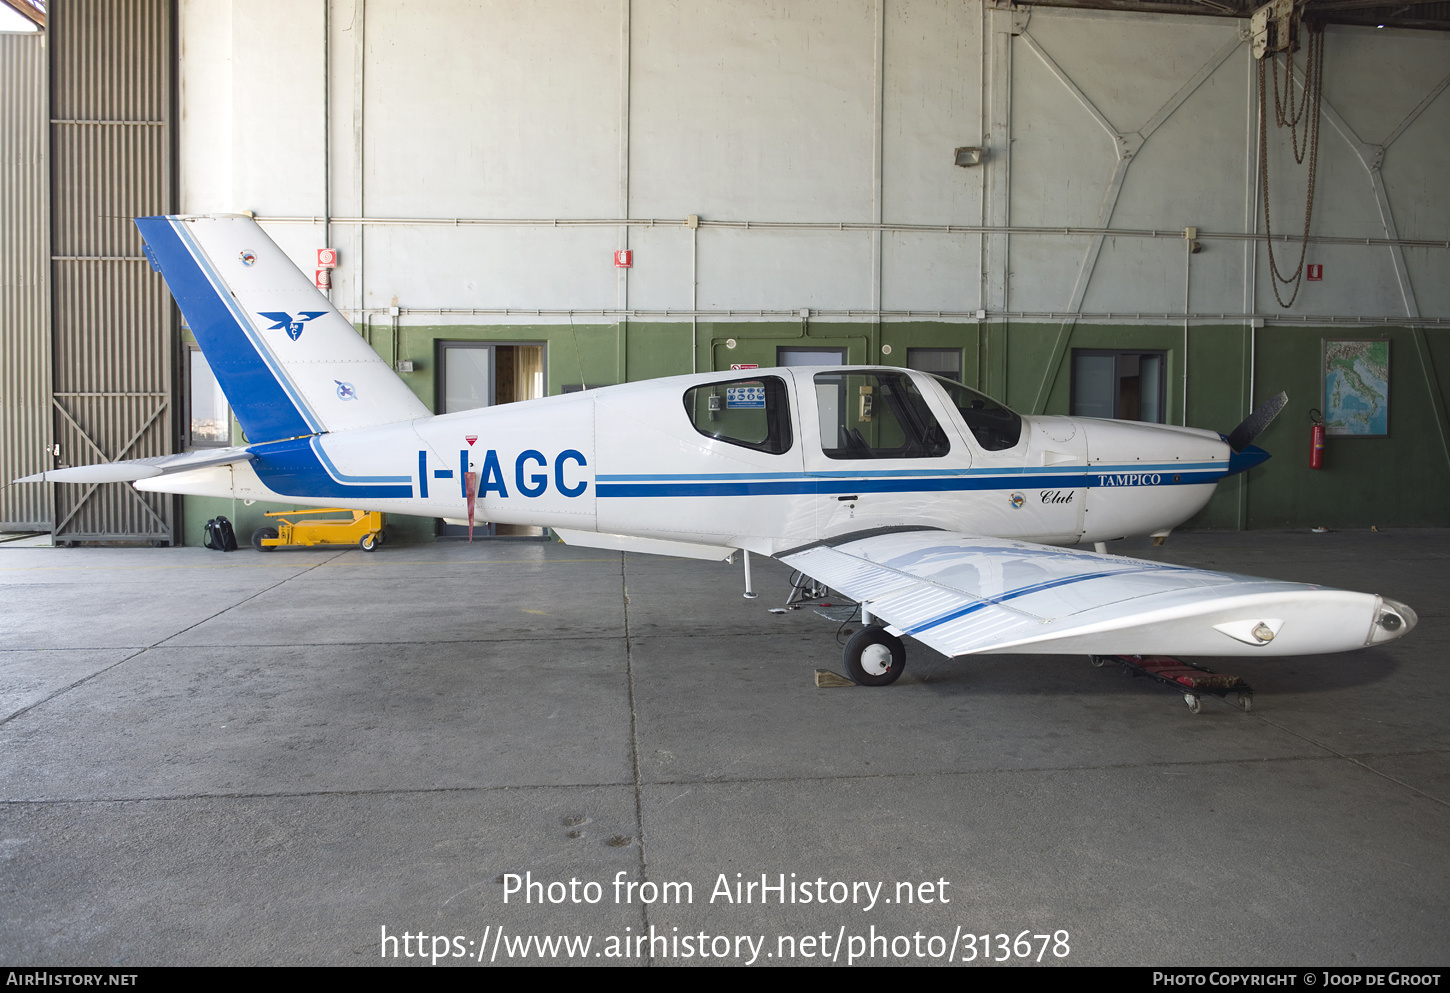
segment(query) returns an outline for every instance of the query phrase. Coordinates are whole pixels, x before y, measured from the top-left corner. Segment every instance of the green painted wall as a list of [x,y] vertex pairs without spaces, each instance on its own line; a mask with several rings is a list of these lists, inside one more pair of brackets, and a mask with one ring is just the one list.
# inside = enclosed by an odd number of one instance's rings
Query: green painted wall
[[[1187,529],[1450,525],[1450,426],[1446,422],[1447,397],[1439,369],[1450,373],[1450,335],[1438,330],[1301,328],[1194,325],[1187,330],[1185,405],[1185,331],[1181,325],[957,324],[929,321],[875,324],[804,320],[772,322],[642,322],[475,326],[404,326],[395,332],[389,322],[358,329],[390,364],[410,358],[415,370],[401,377],[434,410],[437,341],[543,342],[548,393],[558,395],[566,384],[604,385],[728,367],[735,362],[774,366],[778,347],[846,347],[848,363],[905,365],[908,347],[961,348],[964,380],[1024,412],[1068,413],[1071,353],[1074,348],[1165,350],[1167,354],[1167,408],[1170,421],[1227,433],[1256,405],[1282,389],[1289,391],[1290,405],[1257,442],[1276,456],[1263,466],[1226,483]],[[1321,343],[1324,338],[1383,337],[1391,339],[1390,436],[1382,439],[1330,438],[1323,471],[1308,469],[1310,408],[1321,406]],[[222,514],[231,518],[242,543],[264,522],[263,511],[289,508],[202,498],[183,499],[183,528],[186,544],[199,544],[206,519]],[[432,541],[434,521],[395,515],[388,520],[395,540]],[[1252,366],[1255,396],[1248,396]]]
[[1323,470],[1309,470],[1310,428],[1309,408],[1322,406],[1319,366],[1322,339],[1382,337],[1378,329],[1274,329],[1259,334],[1257,381],[1259,398],[1266,398],[1279,389],[1289,390],[1291,405],[1259,440],[1260,446],[1279,455],[1249,477],[1248,527],[1274,528],[1322,525],[1337,528],[1450,524],[1450,462],[1445,443],[1445,382],[1439,370],[1450,370],[1450,351],[1443,332],[1399,328],[1384,329],[1390,341],[1389,436],[1385,438],[1328,438]]
[[[1095,325],[1064,329],[1058,325],[1012,325],[1008,337],[1005,402],[1022,411],[1068,412],[1071,348],[1160,349],[1168,351],[1168,408],[1170,421],[1228,433],[1253,407],[1286,389],[1291,403],[1256,443],[1275,456],[1263,466],[1220,486],[1211,503],[1184,528],[1249,528],[1414,526],[1450,524],[1450,446],[1447,441],[1445,382],[1438,370],[1450,370],[1450,337],[1443,331],[1402,328],[1266,328],[1253,332],[1242,326],[1191,326],[1187,333],[1187,414],[1184,418],[1184,331],[1183,327]],[[1385,438],[1329,438],[1323,470],[1309,469],[1311,408],[1322,408],[1321,350],[1324,338],[1379,338],[1391,340],[1389,436]],[[1248,398],[1251,362],[1255,396]]]

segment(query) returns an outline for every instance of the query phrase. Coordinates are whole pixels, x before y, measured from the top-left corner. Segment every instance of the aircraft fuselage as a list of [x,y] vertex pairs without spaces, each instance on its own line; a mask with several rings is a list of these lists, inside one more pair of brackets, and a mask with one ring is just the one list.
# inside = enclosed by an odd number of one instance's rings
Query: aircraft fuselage
[[823,367],[720,372],[662,379],[252,446],[253,461],[138,481],[141,489],[467,520],[472,487],[475,520],[621,535],[773,554],[809,543],[878,529],[934,528],[1063,545],[1167,532],[1205,506],[1220,479],[1242,467],[1221,436],[1207,430],[1064,416],[1021,417],[1019,435],[973,431],[959,406],[977,396],[922,373],[886,367]]

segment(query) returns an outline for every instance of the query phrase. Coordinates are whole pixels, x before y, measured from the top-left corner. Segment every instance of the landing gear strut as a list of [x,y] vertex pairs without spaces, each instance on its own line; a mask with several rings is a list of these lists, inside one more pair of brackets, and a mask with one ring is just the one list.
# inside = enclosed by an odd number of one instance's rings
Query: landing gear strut
[[847,643],[844,650],[844,664],[848,674],[857,684],[869,686],[884,686],[893,683],[900,677],[905,665],[905,648],[900,639],[890,634],[881,625],[868,625],[857,632]]

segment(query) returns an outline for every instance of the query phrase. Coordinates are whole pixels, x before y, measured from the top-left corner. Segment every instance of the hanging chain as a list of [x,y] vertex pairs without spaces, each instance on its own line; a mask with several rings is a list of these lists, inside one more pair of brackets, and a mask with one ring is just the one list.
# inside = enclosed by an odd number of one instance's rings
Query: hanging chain
[[[1259,61],[1258,72],[1260,124],[1259,145],[1262,199],[1264,204],[1265,230],[1274,295],[1282,309],[1292,306],[1302,285],[1315,193],[1322,95],[1324,33],[1321,25],[1306,21],[1303,25],[1310,33],[1306,59],[1303,96],[1299,109],[1286,120],[1278,85],[1277,53],[1270,53]],[[1265,59],[1274,59],[1274,78],[1276,125],[1290,127],[1296,163],[1302,163],[1306,151],[1309,161],[1304,225],[1299,261],[1289,277],[1282,275],[1275,256],[1270,216],[1267,127],[1267,93]],[[1287,94],[1289,106],[1293,111],[1293,55],[1287,52],[1289,90]],[[1304,149],[1300,150],[1296,130],[1307,108],[1310,116],[1304,135]],[[1278,288],[1280,283],[1295,285],[1287,303]]]
[[1276,123],[1280,128],[1287,126],[1291,129],[1291,142],[1295,154],[1296,164],[1302,164],[1308,141],[1308,131],[1306,127],[1302,146],[1299,139],[1298,128],[1310,103],[1311,88],[1308,77],[1313,73],[1314,61],[1314,35],[1311,35],[1309,51],[1306,56],[1306,80],[1298,105],[1294,107],[1294,88],[1295,64],[1292,51],[1283,52],[1286,65],[1285,74],[1285,89],[1281,96],[1279,84],[1279,53],[1275,52],[1268,55],[1271,60],[1275,97]]

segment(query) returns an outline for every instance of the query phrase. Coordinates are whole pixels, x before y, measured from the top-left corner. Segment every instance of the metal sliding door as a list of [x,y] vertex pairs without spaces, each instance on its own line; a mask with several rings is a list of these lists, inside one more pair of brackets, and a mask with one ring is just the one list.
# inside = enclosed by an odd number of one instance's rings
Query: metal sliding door
[[[59,445],[58,466],[172,454],[177,434],[175,371],[178,352],[171,299],[159,275],[146,263],[133,218],[172,211],[173,17],[171,0],[60,0],[50,8],[53,369],[54,442]],[[55,540],[125,539],[175,543],[175,498],[166,495],[139,493],[127,484],[55,486]]]
[[0,340],[5,356],[0,362],[0,532],[50,531],[53,519],[50,497],[53,484],[4,485],[12,479],[52,467],[52,443],[47,186],[48,117],[45,36],[39,33],[0,34],[0,161],[5,164],[0,170]]

